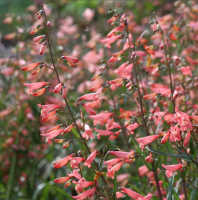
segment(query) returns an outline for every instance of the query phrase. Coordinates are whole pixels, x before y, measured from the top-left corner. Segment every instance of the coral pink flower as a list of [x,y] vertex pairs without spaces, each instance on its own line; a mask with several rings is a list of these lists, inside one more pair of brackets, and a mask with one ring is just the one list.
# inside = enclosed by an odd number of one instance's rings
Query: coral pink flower
[[182,166],[181,164],[173,165],[165,166],[167,165],[162,164],[162,166],[166,169],[166,173],[167,177],[170,177],[174,174],[172,173],[179,170],[183,167]]
[[56,85],[53,91],[53,93],[59,93],[61,91],[63,83],[62,85],[62,83],[58,83],[60,84]]
[[104,125],[107,121],[114,113],[99,113],[101,114],[94,115],[90,115],[90,118],[94,119],[94,125],[101,124],[99,125]]
[[41,116],[42,118],[40,119],[44,122],[49,121],[54,115],[55,117],[56,111],[57,110],[55,110],[51,112],[46,114],[42,114]]
[[69,56],[62,56],[61,58],[66,60],[71,63],[78,63],[79,61],[79,59]]
[[96,187],[95,189],[95,187],[82,193],[76,196],[70,196],[74,199],[82,200],[87,198],[88,197],[92,197],[94,195]]
[[173,117],[173,121],[178,123],[180,126],[180,130],[183,131],[187,131],[188,129],[192,130],[193,128],[192,124],[189,118],[189,115],[183,112],[179,111],[178,106],[177,108],[176,106],[175,111],[176,112]]
[[171,126],[170,133],[170,138],[169,136],[170,141],[174,142],[182,140],[181,139],[180,130],[177,125],[175,126]]
[[87,141],[90,137],[91,138],[93,139],[94,137],[93,133],[89,125],[87,124],[86,123],[84,127],[85,131],[82,135],[83,138],[86,138]]
[[120,192],[116,192],[116,199],[118,199],[124,196],[124,194]]
[[72,124],[70,125],[65,129],[61,135],[62,136],[67,133],[71,131],[74,125]]
[[50,112],[57,109],[61,107],[61,105],[57,104],[51,104],[45,105],[37,104],[38,106],[42,108],[41,113],[42,116],[44,113]]
[[192,132],[188,131],[185,137],[183,145],[186,146],[188,145],[191,135],[191,133]]
[[189,66],[185,67],[180,68],[180,69],[183,74],[184,75],[188,75],[192,76],[192,74],[191,67]]
[[86,158],[78,157],[72,157],[70,161],[70,165],[74,170],[74,168],[78,168],[78,164],[86,160],[84,159]]
[[54,164],[53,162],[54,168],[55,169],[57,169],[62,167],[68,164],[68,163],[73,156],[74,155],[70,155],[60,160],[55,162]]
[[38,82],[29,84],[25,83],[22,83],[29,88],[29,89],[34,90],[38,89],[47,85],[48,85],[48,82]]
[[107,22],[111,24],[112,23],[116,21],[118,17],[118,15],[113,15]]
[[64,131],[64,129],[59,129],[57,130],[56,130],[49,132],[45,134],[40,134],[41,136],[48,137],[46,138],[50,140],[56,137]]
[[93,93],[87,94],[78,98],[78,100],[92,100],[96,101],[99,100],[99,96],[97,96],[101,93],[98,92],[97,93]]
[[129,196],[136,200],[150,200],[151,199],[153,195],[149,193],[148,194],[148,195],[144,197],[144,196],[137,193],[132,190],[125,188],[121,188],[121,191],[125,193]]
[[122,77],[122,74],[126,67],[127,67],[128,63],[127,61],[126,63],[124,63],[121,65],[120,66],[118,69],[114,70],[114,72]]
[[108,153],[111,155],[113,155],[117,157],[118,158],[125,158],[129,155],[134,153],[135,152],[131,150],[130,152],[118,151],[109,151]]
[[90,186],[94,184],[94,182],[90,181],[85,181],[85,179],[83,178],[81,179],[76,183],[75,189],[79,194],[80,191],[83,192],[83,189]]
[[67,91],[65,87],[63,88],[62,97],[65,99],[67,96]]
[[161,144],[163,144],[168,140],[170,135],[170,131],[168,131],[164,136],[161,141]]
[[153,162],[152,153],[150,153],[150,155],[145,158],[145,161],[148,163],[152,163]]
[[94,160],[96,156],[96,154],[99,152],[96,150],[93,152],[92,152],[84,163],[84,166],[87,166],[89,169],[91,166],[91,164]]
[[115,158],[104,162],[104,164],[108,165],[107,166],[107,170],[110,170],[111,169],[113,165],[115,165],[122,160],[120,159],[122,158]]
[[155,55],[155,53],[153,49],[154,49],[154,46],[150,46],[144,45],[144,47],[147,52],[148,53],[154,55]]
[[35,96],[36,97],[40,96],[45,93],[46,89],[47,88],[43,88],[39,90],[38,90],[35,92],[33,92],[30,88],[29,91],[29,95]]
[[91,115],[96,115],[96,112],[86,104],[84,102],[82,105],[85,109],[86,112]]
[[53,181],[56,183],[64,183],[71,179],[70,177],[61,177],[56,179]]
[[107,36],[107,38],[111,38],[113,36],[117,35],[118,32],[122,32],[124,28],[124,25],[122,24],[118,26],[113,29]]
[[81,178],[81,176],[78,171],[79,171],[79,169],[77,170],[73,170],[73,172],[67,175],[71,178],[74,177],[75,177],[75,178],[80,180]]
[[158,135],[150,135],[152,136],[148,136],[140,138],[135,138],[135,139],[139,144],[143,152],[143,150],[145,145],[149,144],[158,138]]
[[122,38],[122,37],[121,33],[120,35],[116,35],[109,38],[101,39],[100,42],[104,44],[106,44],[104,45],[108,48],[111,48],[111,44],[115,42],[117,40]]
[[145,166],[147,165],[144,165],[138,168],[139,175],[141,176],[141,177],[147,174],[148,172],[149,174],[149,171],[147,167]]
[[42,35],[40,36],[36,36],[38,37],[33,38],[33,42],[38,42],[42,39],[44,39],[42,38],[46,36]]
[[94,128],[94,131],[95,129],[98,133],[97,137],[101,138],[99,137],[101,136],[110,136],[116,134],[114,132],[107,130],[101,130]]
[[41,62],[36,62],[38,63],[33,63],[28,65],[21,68],[22,71],[30,71],[34,69],[40,65],[40,64],[44,64]]
[[43,55],[46,45],[47,44],[43,43],[40,48],[39,53],[41,55]]
[[121,162],[117,164],[113,167],[107,172],[107,177],[111,177],[114,176],[115,172],[118,171],[119,171],[119,170],[124,163],[124,161]]
[[142,97],[146,100],[149,100],[154,99],[157,95],[157,93],[151,93],[153,94],[149,94]]
[[[127,50],[130,46],[130,48],[133,48],[132,38],[132,34],[129,34],[129,39],[127,38],[126,42],[123,47],[123,50]],[[129,43],[129,41],[130,41],[130,42]]]

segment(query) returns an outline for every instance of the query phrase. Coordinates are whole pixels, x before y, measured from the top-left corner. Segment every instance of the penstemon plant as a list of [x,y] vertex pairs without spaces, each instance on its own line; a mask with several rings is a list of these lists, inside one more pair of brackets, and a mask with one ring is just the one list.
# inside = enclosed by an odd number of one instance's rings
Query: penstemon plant
[[[175,3],[176,11],[174,19],[170,14],[159,18],[153,11],[149,17],[150,30],[144,30],[138,35],[133,33],[133,20],[125,13],[121,14],[117,10],[109,9],[109,13],[113,14],[107,23],[114,27],[105,38],[100,39],[100,43],[105,47],[104,52],[105,56],[92,79],[93,83],[90,88],[90,92],[79,97],[74,104],[69,101],[72,95],[62,77],[61,65],[65,64],[73,70],[77,69],[82,65],[81,60],[69,55],[59,55],[58,60],[53,53],[52,39],[50,38],[51,24],[48,20],[44,6],[37,13],[38,19],[43,18],[43,23],[34,27],[29,35],[34,35],[43,27],[46,33],[35,37],[32,41],[40,44],[39,54],[43,55],[48,48],[51,60],[51,64],[40,61],[22,67],[22,71],[32,71],[32,75],[36,75],[44,68],[48,68],[55,75],[56,79],[43,82],[24,83],[28,88],[28,93],[35,97],[42,96],[47,90],[60,98],[52,104],[38,105],[41,109],[41,121],[46,122],[59,115],[62,123],[53,127],[41,134],[49,144],[55,143],[62,144],[63,149],[72,148],[72,152],[53,163],[54,169],[69,168],[71,172],[55,179],[54,183],[63,184],[67,187],[74,184],[76,193],[70,196],[74,199],[109,199],[130,198],[139,200],[160,199],[196,199],[198,187],[197,182],[198,166],[197,153],[198,149],[197,126],[198,121],[197,110],[197,87],[196,66],[198,62],[193,53],[197,52],[197,21],[197,4],[193,0],[190,7],[183,2],[179,1]],[[93,53],[89,55],[89,59],[96,59],[97,55]],[[85,179],[88,173],[92,175],[92,180]],[[100,141],[105,138],[106,145],[101,146]],[[192,47],[184,46],[191,41]],[[191,13],[191,16],[183,19],[183,17]],[[145,39],[149,35],[151,40]],[[115,49],[116,53],[112,53]]]

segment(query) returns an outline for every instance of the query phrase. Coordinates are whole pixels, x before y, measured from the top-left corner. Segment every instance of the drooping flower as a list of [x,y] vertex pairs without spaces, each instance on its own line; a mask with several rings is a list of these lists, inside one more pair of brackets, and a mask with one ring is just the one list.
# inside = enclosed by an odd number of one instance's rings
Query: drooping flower
[[86,158],[80,157],[72,157],[70,160],[70,165],[74,170],[74,168],[78,168],[78,164],[86,160],[84,159]]
[[101,93],[97,92],[95,93],[93,93],[87,94],[78,98],[78,100],[92,100],[96,101],[99,100],[99,96],[97,96]]
[[182,164],[171,165],[167,166],[163,164],[161,165],[166,169],[166,173],[167,177],[171,177],[173,174],[173,172],[180,170],[182,168]]
[[149,193],[148,194],[147,196],[144,196],[137,193],[132,190],[125,188],[121,188],[121,190],[124,194],[125,193],[132,198],[136,200],[150,200],[151,199],[153,195]]
[[92,197],[94,195],[95,191],[96,188],[94,186],[93,188],[82,193],[76,196],[70,196],[74,199],[82,200],[87,198],[88,197]]
[[76,67],[76,63],[80,62],[79,61],[79,59],[69,56],[62,56],[61,59],[66,60],[68,65],[74,68]]
[[107,172],[107,176],[110,177],[114,176],[114,175],[117,170],[118,172],[119,170],[124,163],[124,161],[123,161],[119,163],[118,163]]
[[65,129],[60,129],[56,130],[49,132],[45,134],[40,134],[41,136],[48,137],[46,138],[50,140],[56,137],[61,134],[64,130]]
[[111,166],[115,165],[121,161],[121,158],[115,158],[104,162],[104,164],[108,165],[107,166],[107,169],[108,171],[113,167]]
[[70,125],[65,129],[61,135],[62,136],[71,131],[74,125],[72,124]]
[[161,144],[163,144],[168,140],[170,135],[170,131],[168,131],[163,137],[161,141]]
[[73,156],[74,155],[71,155],[67,156],[64,158],[55,162],[54,164],[53,162],[54,168],[55,169],[57,169],[62,167],[68,164],[68,163]]
[[54,182],[57,183],[64,183],[70,180],[72,178],[68,177],[62,177],[55,179]]
[[53,93],[59,93],[61,91],[63,84],[64,83],[58,83],[60,84],[56,85],[53,91]]
[[150,135],[152,136],[148,136],[140,138],[135,138],[135,139],[139,144],[143,152],[143,150],[145,145],[149,144],[158,138],[158,135]]
[[82,135],[83,138],[86,138],[87,141],[90,137],[91,138],[93,139],[94,137],[93,133],[89,125],[87,124],[85,124],[84,127],[85,131]]
[[[28,92],[29,94],[30,96],[30,94],[34,96],[39,96],[43,94],[46,90],[46,88],[43,88],[42,87],[46,86],[50,83],[46,82],[38,82],[29,84],[26,83],[22,83],[29,88]],[[40,90],[39,90],[35,92],[32,91],[36,90],[39,89],[40,89]],[[40,88],[42,88],[43,89],[41,89]]]
[[91,181],[87,181],[83,178],[81,179],[76,183],[75,189],[79,194],[80,191],[83,192],[83,189],[90,186],[94,184],[95,183]]
[[96,112],[86,104],[84,102],[82,105],[85,109],[86,112],[91,115],[96,115]]
[[25,66],[20,69],[23,71],[30,71],[34,69],[40,65],[44,63],[42,62],[35,62],[37,63],[33,63]]
[[188,131],[185,137],[183,144],[185,146],[187,146],[189,142],[191,136],[191,132],[189,131]]
[[79,180],[81,179],[81,175],[79,173],[79,169],[77,170],[72,170],[74,171],[67,175],[71,178],[74,177]]
[[84,163],[84,166],[87,166],[89,169],[91,166],[91,164],[94,160],[96,156],[96,154],[99,152],[96,150],[93,152],[92,152]]
[[104,125],[107,121],[114,113],[99,113],[101,114],[94,115],[90,115],[90,118],[94,119],[94,125],[101,124],[99,125]]

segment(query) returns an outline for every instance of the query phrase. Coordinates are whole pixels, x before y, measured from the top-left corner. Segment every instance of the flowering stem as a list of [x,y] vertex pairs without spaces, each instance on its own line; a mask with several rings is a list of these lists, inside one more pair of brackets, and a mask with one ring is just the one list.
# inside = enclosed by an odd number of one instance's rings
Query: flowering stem
[[[149,132],[148,127],[146,121],[144,117],[143,107],[142,98],[138,83],[138,78],[136,68],[136,64],[135,59],[134,57],[132,61],[133,65],[135,78],[135,83],[137,84],[136,88],[137,86],[139,101],[141,112],[142,121],[145,128],[146,134],[148,136],[149,136]],[[158,192],[159,198],[160,200],[164,200],[163,199],[160,188],[159,183],[158,177],[156,171],[154,170],[155,168],[154,161],[152,164],[152,171],[153,171],[156,184]],[[130,52],[130,57],[135,49],[135,46],[133,51],[132,47],[131,49],[131,44],[129,36],[129,32],[127,24],[127,21],[125,21],[125,28],[127,36],[127,38],[129,42],[129,47],[131,51]],[[131,80],[132,78],[132,70],[131,72]],[[151,144],[149,144],[149,147],[151,147]],[[132,79],[131,81],[133,81]]]
[[163,43],[164,45],[164,50],[166,62],[166,64],[168,68],[169,77],[170,81],[171,93],[171,99],[173,107],[173,112],[175,112],[175,102],[173,98],[173,95],[174,91],[172,79],[171,74],[171,69],[168,61],[167,54],[168,56],[167,51],[167,47],[165,43],[164,34],[162,30],[161,28],[161,30]]
[[[58,81],[60,84],[60,80],[59,75],[57,69],[57,67],[55,65],[52,53],[51,48],[49,37],[48,28],[46,24],[47,24],[47,21],[45,12],[43,6],[40,7],[42,7],[45,19],[45,23],[46,31],[47,41],[50,53],[50,55],[54,69],[55,70]],[[86,141],[82,136],[80,131],[77,125],[76,126],[76,128],[78,133],[86,148],[89,154],[91,154],[91,153],[88,146],[87,145]],[[76,120],[75,119],[73,115],[67,100],[65,97],[64,100],[69,111],[71,117],[74,124],[76,124]],[[108,195],[111,198],[109,199],[113,199],[113,198],[108,185],[103,175],[101,177],[107,189]],[[94,164],[98,171],[99,171],[99,169],[97,164],[94,160],[93,162]],[[59,62],[58,66],[60,64],[60,60]]]

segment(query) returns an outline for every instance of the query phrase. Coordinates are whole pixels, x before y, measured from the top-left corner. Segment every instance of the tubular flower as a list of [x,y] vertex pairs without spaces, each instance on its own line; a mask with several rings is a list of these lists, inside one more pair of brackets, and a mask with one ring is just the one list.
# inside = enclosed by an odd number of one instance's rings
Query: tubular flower
[[61,135],[62,136],[67,133],[71,131],[74,125],[72,124],[70,125],[65,129]]
[[100,136],[111,136],[115,134],[114,132],[107,130],[101,130],[94,128],[94,131],[95,129],[98,133],[97,137],[100,138]]
[[183,145],[186,146],[188,145],[191,135],[191,133],[192,132],[188,131],[185,137]]
[[[46,86],[50,83],[46,82],[38,82],[29,84],[26,83],[22,83],[30,89],[28,91],[29,95],[37,96],[41,96],[46,90],[46,88],[43,88],[42,87]],[[32,91],[34,90],[38,90],[36,89],[40,89],[41,90],[39,90],[35,92]],[[43,89],[41,89],[39,88],[42,88]]]
[[50,140],[56,137],[61,134],[64,130],[65,129],[60,129],[56,130],[49,132],[45,134],[40,134],[41,136],[48,137],[46,138]]
[[111,155],[113,155],[117,157],[118,158],[125,158],[129,155],[133,154],[135,152],[131,150],[130,152],[118,151],[109,151],[108,153]]
[[168,131],[163,137],[161,141],[161,144],[163,144],[168,140],[170,135],[170,131]]
[[93,139],[94,137],[93,133],[89,125],[87,124],[86,123],[84,127],[85,131],[82,135],[83,138],[86,138],[87,141],[90,137],[91,138]]
[[149,136],[140,138],[135,138],[135,139],[139,144],[143,152],[143,150],[145,145],[149,144],[158,138],[158,135],[153,135]]
[[101,124],[99,125],[104,125],[108,120],[114,113],[99,113],[101,114],[94,115],[90,115],[90,118],[94,119],[94,125]]
[[81,179],[77,182],[77,183],[75,187],[75,189],[79,194],[80,191],[83,192],[83,189],[90,186],[94,184],[94,182],[90,181],[85,181],[85,179],[83,178]]
[[85,109],[86,112],[91,115],[96,115],[96,112],[86,104],[84,102],[82,105]]
[[121,161],[121,158],[115,158],[104,162],[104,164],[108,165],[107,166],[108,171],[113,167],[111,166],[115,165]]
[[79,169],[77,170],[73,170],[73,172],[67,175],[72,178],[72,177],[76,177],[75,178],[80,180],[81,178],[81,176],[78,171],[79,171]]
[[167,177],[170,177],[174,174],[172,173],[179,170],[183,167],[182,166],[181,164],[173,165],[165,166],[167,165],[162,164],[162,166],[166,169],[166,173]]
[[56,85],[53,91],[55,93],[59,93],[61,91],[63,84],[62,83],[58,83],[60,84]]
[[78,100],[92,100],[96,101],[99,100],[99,96],[97,96],[101,93],[98,92],[97,93],[93,93],[87,94],[78,98]]
[[96,150],[93,152],[92,152],[84,163],[84,166],[87,166],[89,169],[91,166],[91,164],[95,158],[97,153],[99,152]]
[[118,171],[119,171],[119,170],[124,163],[124,161],[121,162],[117,164],[113,167],[107,172],[107,176],[110,177],[114,176],[115,172]]
[[61,177],[54,180],[55,183],[61,183],[59,184],[64,183],[70,180],[72,178],[68,177]]
[[132,198],[136,200],[150,200],[151,199],[153,195],[149,193],[148,194],[147,196],[144,196],[137,193],[132,190],[125,188],[121,188],[121,190],[124,194],[125,193]]
[[153,162],[152,153],[150,153],[150,155],[145,158],[145,161],[148,163],[152,163]]
[[54,168],[55,169],[57,169],[62,167],[68,164],[68,162],[72,159],[73,155],[70,155],[60,160],[55,162],[54,164],[53,162]]
[[174,142],[182,140],[181,139],[180,130],[177,125],[175,126],[171,126],[170,133],[170,138],[169,136],[170,141]]
[[74,199],[82,200],[87,198],[88,197],[92,197],[94,195],[95,191],[96,188],[94,186],[93,188],[82,193],[76,196],[70,196]]
[[69,56],[62,56],[61,59],[66,60],[68,65],[74,68],[76,67],[76,63],[80,62],[79,61],[79,59]]
[[25,66],[20,69],[23,71],[30,71],[34,69],[40,65],[44,63],[42,62],[36,62],[38,63],[33,63]]
[[74,170],[74,168],[78,168],[78,164],[86,160],[84,159],[86,158],[78,157],[72,157],[70,161],[70,165]]

